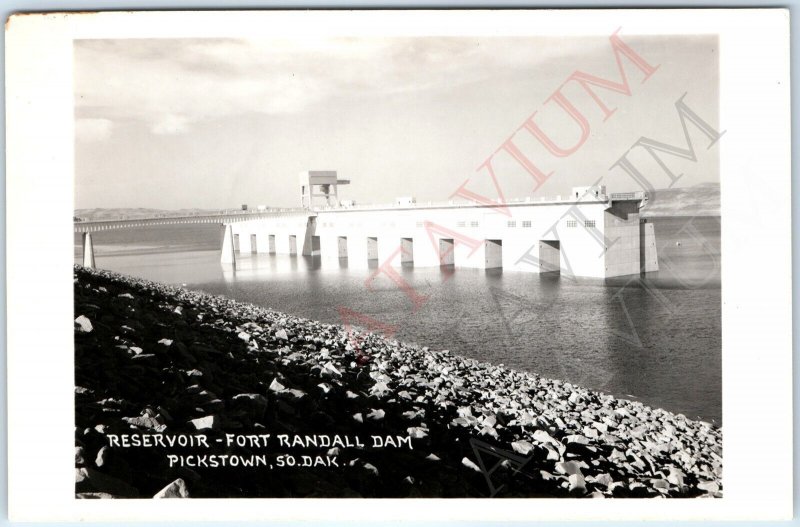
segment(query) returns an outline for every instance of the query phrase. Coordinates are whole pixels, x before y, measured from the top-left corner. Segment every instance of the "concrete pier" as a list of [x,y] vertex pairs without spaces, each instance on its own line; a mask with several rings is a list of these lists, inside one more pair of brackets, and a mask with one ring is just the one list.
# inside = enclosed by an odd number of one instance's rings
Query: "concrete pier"
[[223,240],[221,256],[221,263],[236,265],[236,253],[234,245],[233,225],[226,225]]
[[96,267],[93,246],[92,237],[90,232],[84,232],[82,236],[83,254],[83,266],[85,267],[94,269]]

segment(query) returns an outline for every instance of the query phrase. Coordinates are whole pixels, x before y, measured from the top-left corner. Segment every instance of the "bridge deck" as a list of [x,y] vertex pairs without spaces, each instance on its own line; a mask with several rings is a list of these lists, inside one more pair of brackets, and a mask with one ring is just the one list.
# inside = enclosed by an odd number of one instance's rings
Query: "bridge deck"
[[125,219],[78,221],[74,222],[74,233],[93,232],[116,229],[144,227],[159,225],[186,224],[225,224],[276,216],[287,215],[286,211],[266,211],[264,212],[247,212],[224,214],[200,215],[180,216]]

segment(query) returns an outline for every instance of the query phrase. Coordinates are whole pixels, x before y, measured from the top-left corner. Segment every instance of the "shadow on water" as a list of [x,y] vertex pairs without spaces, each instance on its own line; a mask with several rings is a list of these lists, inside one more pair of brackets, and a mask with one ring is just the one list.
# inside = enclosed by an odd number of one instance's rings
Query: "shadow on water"
[[498,279],[502,278],[503,272],[503,268],[489,268],[491,269],[486,269],[484,273],[487,279],[490,283],[495,281]]
[[305,263],[305,271],[317,271],[322,269],[322,258],[319,256],[300,256]]

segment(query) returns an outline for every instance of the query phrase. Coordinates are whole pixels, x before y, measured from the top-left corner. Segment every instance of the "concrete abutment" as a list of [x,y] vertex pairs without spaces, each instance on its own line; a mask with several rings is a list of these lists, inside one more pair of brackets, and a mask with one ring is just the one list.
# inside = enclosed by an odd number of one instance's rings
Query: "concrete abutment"
[[83,266],[89,268],[94,268],[96,267],[93,247],[93,243],[91,233],[87,232],[84,232],[82,237],[83,253]]

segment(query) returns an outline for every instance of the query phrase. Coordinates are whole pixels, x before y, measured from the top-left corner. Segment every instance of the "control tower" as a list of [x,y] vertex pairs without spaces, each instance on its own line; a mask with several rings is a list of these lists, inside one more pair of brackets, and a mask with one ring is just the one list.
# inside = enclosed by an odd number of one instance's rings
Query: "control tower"
[[346,185],[350,183],[350,180],[344,179],[338,179],[336,171],[325,170],[327,171],[305,171],[300,173],[299,177],[301,188],[301,208],[310,209],[316,206],[339,206],[338,191],[338,185]]

